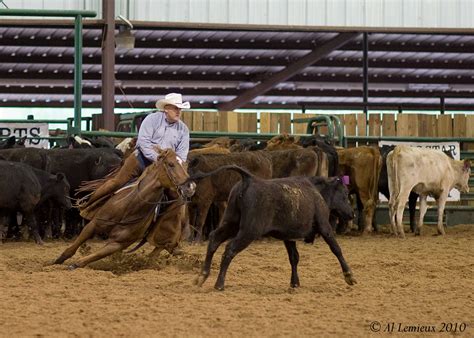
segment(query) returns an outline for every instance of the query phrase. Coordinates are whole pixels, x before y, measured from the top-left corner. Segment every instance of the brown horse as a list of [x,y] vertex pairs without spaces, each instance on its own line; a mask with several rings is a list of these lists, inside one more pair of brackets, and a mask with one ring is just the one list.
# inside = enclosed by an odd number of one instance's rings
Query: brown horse
[[[160,240],[163,236],[156,230],[166,228],[163,224],[171,213],[181,213],[184,205],[184,198],[191,197],[195,189],[195,183],[188,181],[189,176],[184,168],[177,160],[176,153],[169,149],[162,151],[158,149],[159,155],[157,161],[147,167],[134,184],[120,189],[112,195],[107,197],[107,199],[88,224],[84,228],[73,244],[69,247],[55,260],[54,264],[61,264],[74,255],[78,248],[86,241],[98,233],[105,233],[109,235],[106,245],[95,253],[83,257],[69,267],[72,269],[85,266],[90,263],[105,257],[126,248],[138,240],[142,239],[141,245],[146,241],[155,246],[154,255],[166,247]],[[178,192],[180,197],[176,200],[167,202],[168,206],[165,214],[154,221],[155,210],[161,206],[165,188]],[[182,226],[174,224],[169,226]]]

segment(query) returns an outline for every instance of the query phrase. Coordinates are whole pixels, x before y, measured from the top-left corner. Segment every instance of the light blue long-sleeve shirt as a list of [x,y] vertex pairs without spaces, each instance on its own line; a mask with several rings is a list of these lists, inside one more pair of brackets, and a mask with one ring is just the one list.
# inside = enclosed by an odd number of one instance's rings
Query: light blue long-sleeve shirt
[[143,121],[138,134],[137,147],[147,159],[153,162],[156,160],[158,155],[153,147],[157,145],[162,149],[170,148],[175,151],[177,155],[181,160],[186,161],[189,150],[189,130],[185,123],[180,120],[174,123],[169,123],[166,119],[166,114],[162,112],[150,113]]

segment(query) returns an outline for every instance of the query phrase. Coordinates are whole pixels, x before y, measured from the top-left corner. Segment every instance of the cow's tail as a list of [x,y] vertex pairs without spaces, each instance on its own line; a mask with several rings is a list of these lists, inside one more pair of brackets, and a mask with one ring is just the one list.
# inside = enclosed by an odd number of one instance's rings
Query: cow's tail
[[398,152],[396,147],[395,149],[388,154],[386,162],[387,162],[387,174],[388,178],[389,188],[390,199],[394,200],[398,199],[399,192],[398,175],[397,161],[396,157],[398,157]]
[[374,178],[372,182],[372,186],[370,188],[371,193],[374,204],[374,208],[375,207],[378,201],[378,187],[380,174],[382,163],[382,157],[379,150],[375,149],[374,153],[373,151],[374,156],[373,167]]
[[236,172],[240,174],[242,178],[243,189],[247,187],[251,179],[255,178],[255,176],[245,169],[242,168],[236,165],[227,165],[225,166],[219,167],[218,169],[205,173],[198,171],[195,174],[191,175],[188,181],[197,181],[213,175],[218,173],[224,170],[231,170]]

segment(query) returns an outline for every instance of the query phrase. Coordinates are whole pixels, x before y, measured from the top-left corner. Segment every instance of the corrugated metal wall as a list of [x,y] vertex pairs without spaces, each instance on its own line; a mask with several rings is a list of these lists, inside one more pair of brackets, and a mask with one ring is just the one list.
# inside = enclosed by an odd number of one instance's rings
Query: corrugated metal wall
[[[474,0],[116,0],[116,12],[128,17],[133,20],[156,21],[247,24],[292,25],[340,26],[412,27],[474,28]],[[97,11],[100,17],[102,0],[4,0],[10,8],[49,9],[85,9]]]

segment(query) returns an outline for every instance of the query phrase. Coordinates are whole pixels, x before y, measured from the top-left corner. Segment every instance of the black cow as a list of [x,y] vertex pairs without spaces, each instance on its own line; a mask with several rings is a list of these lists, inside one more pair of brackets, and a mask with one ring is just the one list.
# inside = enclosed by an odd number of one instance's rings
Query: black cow
[[45,149],[35,148],[14,148],[12,149],[8,149],[0,150],[0,157],[9,161],[25,163],[35,168],[50,172],[50,164],[49,151]]
[[42,170],[33,168],[25,164],[21,163],[5,161],[0,161],[0,171],[2,174],[2,180],[0,180],[0,191],[3,191],[0,195],[0,209],[4,212],[22,212],[24,221],[30,228],[37,244],[43,243],[39,233],[35,215],[35,211],[45,201],[52,200],[59,205],[66,208],[70,208],[71,204],[69,198],[69,185],[63,173],[52,175]]
[[[348,198],[348,190],[339,177],[333,177],[329,178],[314,176],[316,177],[309,177],[309,179],[318,190],[325,201],[330,211],[330,221],[333,231],[338,230],[336,221],[338,219],[343,222],[348,222],[354,218],[354,213]],[[305,243],[313,243],[316,233],[315,231],[305,238]]]
[[[225,166],[211,173],[192,176],[195,180],[228,168],[242,174],[242,181],[234,186],[228,200],[228,206],[226,210],[220,227],[211,233],[205,261],[200,275],[196,281],[198,285],[202,285],[209,275],[213,256],[218,247],[227,239],[231,239],[226,246],[215,288],[219,290],[224,290],[225,275],[229,265],[233,258],[253,241],[264,236],[271,236],[284,241],[292,269],[290,287],[296,287],[300,286],[297,270],[299,256],[294,239],[306,238],[313,233],[321,235],[339,260],[346,281],[350,286],[356,283],[351,271],[344,258],[329,223],[329,215],[330,211],[318,190],[307,177],[294,177],[268,180],[257,178],[242,168],[234,166]],[[344,196],[339,196],[346,206],[350,210],[346,189]]]
[[[55,149],[49,150],[48,154],[51,161],[50,169],[52,173],[63,172],[66,176],[70,185],[70,191],[71,197],[82,197],[76,193],[80,186],[84,182],[99,179],[104,177],[114,169],[119,166],[121,162],[120,151],[114,149],[102,148],[93,148],[89,149]],[[79,224],[81,220],[77,209],[71,209],[66,215],[67,221],[65,236],[72,237],[80,232]]]
[[115,148],[115,144],[109,139],[105,137],[87,137],[71,136],[67,138],[67,144],[59,147],[59,148],[64,149],[80,149],[101,148],[107,148],[111,149]]
[[321,136],[317,135],[307,137],[303,136],[298,140],[298,144],[306,148],[307,147],[316,146],[320,148],[327,155],[328,159],[328,177],[335,176],[338,174],[338,168],[339,164],[337,152],[332,142]]
[[83,181],[95,180],[103,177],[108,174],[111,170],[120,165],[121,161],[120,152],[114,149],[102,148],[92,148],[90,149],[51,149],[48,153],[51,163],[50,169],[52,173],[63,172],[66,176],[71,186],[71,193],[74,194]]
[[105,148],[114,149],[116,145],[115,145],[113,141],[107,137],[97,136],[93,137],[85,137],[84,139],[88,140],[92,145],[93,147],[98,148]]
[[0,143],[0,149],[20,148],[24,148],[25,146],[26,137],[23,137],[17,140],[15,136],[10,136],[5,140],[1,140]]

